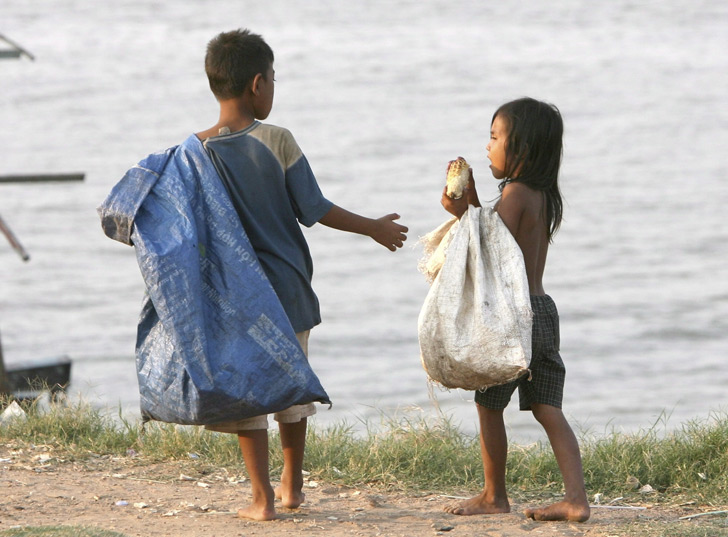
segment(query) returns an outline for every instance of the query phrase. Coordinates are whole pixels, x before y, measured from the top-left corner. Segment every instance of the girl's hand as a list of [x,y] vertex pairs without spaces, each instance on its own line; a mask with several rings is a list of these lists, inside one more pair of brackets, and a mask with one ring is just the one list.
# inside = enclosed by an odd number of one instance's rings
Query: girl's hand
[[447,187],[446,185],[442,192],[441,203],[445,210],[459,219],[467,211],[469,203],[468,202],[468,189],[466,188],[461,198],[457,199],[450,198],[447,194]]
[[471,168],[469,182],[463,197],[467,196],[469,204],[477,207],[481,207],[481,206],[475,185],[472,169]]
[[458,199],[450,198],[447,194],[447,185],[443,190],[441,199],[441,203],[445,210],[459,219],[468,210],[468,206],[472,205],[476,207],[481,207],[475,186],[473,175],[471,169],[468,185],[464,191],[462,197]]

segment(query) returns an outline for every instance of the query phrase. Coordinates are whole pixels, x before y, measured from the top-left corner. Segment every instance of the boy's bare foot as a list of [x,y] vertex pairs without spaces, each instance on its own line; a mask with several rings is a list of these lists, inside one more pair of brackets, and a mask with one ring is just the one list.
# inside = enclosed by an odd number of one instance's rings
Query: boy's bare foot
[[590,508],[587,502],[572,503],[566,501],[562,501],[542,508],[536,509],[525,509],[524,514],[528,517],[538,521],[563,521],[584,522],[590,518]]
[[237,515],[238,518],[244,518],[259,521],[269,521],[276,518],[275,508],[264,503],[260,504],[254,502],[246,508],[242,508],[238,510]]
[[498,500],[492,501],[486,498],[485,492],[474,497],[457,503],[445,506],[444,511],[456,515],[499,514],[510,513],[510,506],[508,500]]
[[283,492],[283,486],[275,487],[275,498],[281,500],[283,506],[290,509],[295,509],[305,502],[305,495],[301,490],[289,492],[285,494]]

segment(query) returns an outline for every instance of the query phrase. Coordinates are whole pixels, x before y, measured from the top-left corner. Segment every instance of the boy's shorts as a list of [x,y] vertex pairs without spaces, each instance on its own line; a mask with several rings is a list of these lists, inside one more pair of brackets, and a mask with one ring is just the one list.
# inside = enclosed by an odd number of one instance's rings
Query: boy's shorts
[[[226,422],[209,425],[204,425],[205,429],[211,431],[236,434],[240,431],[248,431],[253,430],[268,429],[268,415],[265,414],[232,422]],[[317,410],[312,402],[304,405],[295,405],[284,410],[274,414],[274,419],[280,423],[296,423],[315,414]],[[308,356],[308,342],[310,330],[295,334],[302,348],[305,355]]]
[[530,299],[533,312],[532,341],[532,356],[529,368],[532,375],[526,375],[509,383],[488,388],[484,391],[476,391],[475,396],[476,403],[486,408],[497,410],[502,410],[507,406],[515,389],[519,389],[519,398],[520,410],[531,410],[531,404],[547,404],[558,408],[562,408],[563,391],[565,379],[565,368],[559,352],[560,341],[558,312],[555,304],[549,295],[532,295]]

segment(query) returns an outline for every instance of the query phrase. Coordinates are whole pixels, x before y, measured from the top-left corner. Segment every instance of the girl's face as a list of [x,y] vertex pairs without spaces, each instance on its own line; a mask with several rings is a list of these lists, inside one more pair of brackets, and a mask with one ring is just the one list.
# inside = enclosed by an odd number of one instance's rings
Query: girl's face
[[507,125],[500,116],[496,116],[491,125],[490,140],[486,148],[488,152],[488,157],[491,163],[490,168],[495,179],[505,179],[506,157],[506,143],[508,132]]

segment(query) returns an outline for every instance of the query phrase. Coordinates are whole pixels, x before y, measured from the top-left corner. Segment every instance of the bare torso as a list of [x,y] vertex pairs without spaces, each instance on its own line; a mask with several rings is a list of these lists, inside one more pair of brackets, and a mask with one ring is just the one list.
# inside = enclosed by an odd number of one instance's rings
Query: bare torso
[[494,207],[516,240],[522,252],[529,284],[530,294],[535,295],[541,295],[545,294],[542,281],[549,246],[548,231],[545,212],[544,194],[517,182],[506,184],[502,192],[502,196]]

